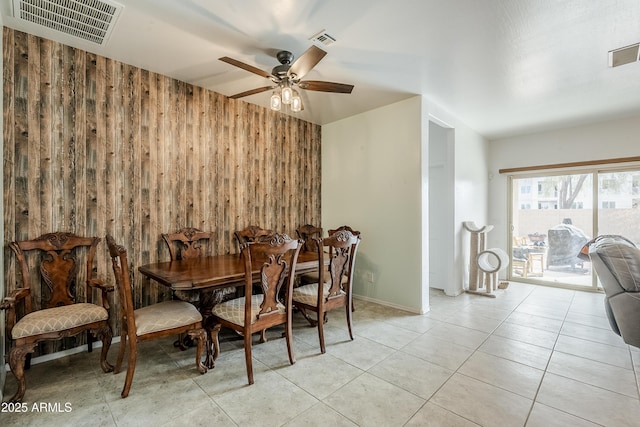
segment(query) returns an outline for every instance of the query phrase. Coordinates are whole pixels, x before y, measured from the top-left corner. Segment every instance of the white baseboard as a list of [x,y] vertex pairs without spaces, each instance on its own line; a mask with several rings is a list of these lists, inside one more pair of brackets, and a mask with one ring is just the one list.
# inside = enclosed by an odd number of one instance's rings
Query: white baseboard
[[402,306],[402,305],[395,304],[373,298],[368,297],[354,294],[353,298],[357,300],[358,299],[365,301],[372,302],[381,305],[413,313],[418,314],[425,314],[421,313],[414,308]]

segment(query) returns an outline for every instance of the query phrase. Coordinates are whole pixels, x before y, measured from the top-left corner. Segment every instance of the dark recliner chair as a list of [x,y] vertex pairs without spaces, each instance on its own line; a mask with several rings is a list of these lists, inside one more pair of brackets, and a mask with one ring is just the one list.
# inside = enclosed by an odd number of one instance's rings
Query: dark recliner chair
[[588,244],[588,255],[604,289],[606,295],[605,302],[605,308],[612,330],[623,338],[624,342],[635,347],[640,347],[640,250],[629,240],[620,236],[607,235],[598,237]]

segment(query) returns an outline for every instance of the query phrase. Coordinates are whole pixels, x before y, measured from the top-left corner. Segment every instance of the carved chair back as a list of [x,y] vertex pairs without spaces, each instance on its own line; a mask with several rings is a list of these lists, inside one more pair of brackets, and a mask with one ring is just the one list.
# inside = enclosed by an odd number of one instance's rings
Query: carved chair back
[[315,239],[322,238],[323,231],[321,227],[317,227],[311,224],[307,224],[300,227],[296,230],[298,237],[304,241],[304,245],[301,251],[310,252],[315,252],[317,249],[317,247]]
[[274,234],[275,233],[271,230],[264,229],[258,226],[251,225],[244,229],[235,231],[234,235],[239,246],[240,250],[242,245],[246,243],[255,242]]
[[[29,289],[34,285],[42,286],[42,292],[40,308],[49,308],[73,304],[84,298],[80,295],[85,292],[88,303],[93,299],[89,287],[79,286],[78,282],[84,279],[87,284],[94,278],[95,265],[94,260],[97,246],[101,239],[97,237],[82,237],[68,232],[54,232],[45,234],[33,240],[11,242],[9,246],[15,254],[20,268],[22,285],[23,289]],[[25,298],[25,310],[27,314],[32,311],[32,298]],[[82,256],[86,259],[84,264],[80,261]],[[84,272],[78,270],[83,266]]]
[[[360,241],[359,235],[354,234],[345,229],[336,232],[324,239],[318,241],[319,248],[318,253],[320,258],[322,256],[323,248],[327,248],[330,255],[329,266],[327,270],[320,268],[320,278],[319,283],[329,283],[329,289],[328,296],[323,298],[319,296],[318,307],[322,310],[323,303],[339,297],[351,300],[351,290],[353,271],[357,251]],[[329,275],[329,280],[323,277],[326,273]],[[347,280],[343,280],[343,276],[347,276]]]
[[183,228],[173,233],[161,234],[170,252],[171,260],[194,258],[202,256],[207,256],[211,254],[210,243],[213,237],[213,232],[205,232],[195,228]]
[[[328,232],[329,236],[331,236],[340,231],[347,231],[356,236],[360,239],[361,235],[360,231],[353,230],[351,226],[345,225],[344,225],[337,228],[338,229],[329,230]],[[330,255],[332,250],[332,249],[330,246],[329,251]]]
[[360,231],[353,230],[350,226],[346,225],[344,225],[334,229],[333,229],[328,230],[329,237],[330,236],[336,233],[336,232],[345,230],[356,236],[360,236]]
[[[262,291],[263,300],[260,306],[260,311],[257,315],[258,318],[271,314],[275,314],[277,305],[282,303],[286,307],[290,306],[291,291],[293,284],[293,279],[289,273],[295,271],[298,255],[303,243],[290,238],[284,234],[272,234],[268,240],[246,243],[241,247],[245,270],[245,293],[246,299],[250,299],[252,295],[252,283],[257,283]],[[260,267],[259,278],[257,282],[253,281],[253,272],[257,263]],[[245,318],[245,324],[250,324],[253,319]],[[282,294],[289,302],[280,300]],[[251,310],[246,310],[247,316],[251,317]],[[283,284],[286,288],[282,289]]]

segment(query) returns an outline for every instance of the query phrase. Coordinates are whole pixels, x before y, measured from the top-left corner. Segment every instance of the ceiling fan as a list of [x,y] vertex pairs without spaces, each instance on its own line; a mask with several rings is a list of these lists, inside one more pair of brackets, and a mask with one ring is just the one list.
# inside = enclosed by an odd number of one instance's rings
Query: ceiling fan
[[275,90],[269,103],[272,110],[280,110],[283,104],[290,104],[293,113],[303,109],[302,102],[295,88],[314,91],[341,93],[351,93],[354,87],[353,85],[332,82],[301,79],[321,61],[327,52],[315,46],[311,46],[294,62],[294,55],[288,51],[279,51],[276,56],[280,64],[274,67],[270,73],[261,69],[226,56],[218,59],[222,61],[271,80],[275,84],[253,89],[230,96],[233,99],[241,98],[270,90]]

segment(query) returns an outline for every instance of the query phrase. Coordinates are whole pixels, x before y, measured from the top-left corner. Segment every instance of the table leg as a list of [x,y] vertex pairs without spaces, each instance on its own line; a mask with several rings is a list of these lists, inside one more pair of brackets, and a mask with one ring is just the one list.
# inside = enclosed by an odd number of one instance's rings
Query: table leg
[[203,325],[207,333],[206,346],[205,366],[210,369],[214,368],[216,360],[219,354],[219,342],[218,335],[221,328],[221,324],[213,324],[213,320],[211,313],[213,306],[221,302],[224,295],[222,291],[200,291],[200,305],[199,309],[203,317]]
[[[205,366],[210,369],[215,368],[215,362],[220,352],[218,335],[221,328],[221,324],[217,324],[212,327],[208,324],[206,329],[207,333],[206,350]],[[206,320],[210,320],[210,318]]]

